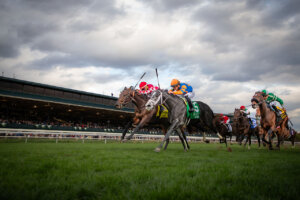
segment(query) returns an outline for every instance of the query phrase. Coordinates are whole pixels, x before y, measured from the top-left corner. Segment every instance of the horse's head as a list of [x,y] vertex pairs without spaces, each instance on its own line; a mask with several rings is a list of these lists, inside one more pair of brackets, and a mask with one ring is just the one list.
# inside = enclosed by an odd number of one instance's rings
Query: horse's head
[[241,110],[242,109],[239,109],[235,108],[233,120],[234,122],[238,122],[243,116]]
[[235,108],[234,114],[234,118],[240,118],[238,117],[242,116],[241,110],[237,108]]
[[145,106],[147,110],[151,110],[155,108],[158,105],[162,103],[162,101],[163,95],[161,90],[154,90],[156,91],[152,92],[150,99],[149,99],[145,105]]
[[256,92],[255,93],[252,99],[251,100],[252,107],[255,108],[264,101],[264,97],[263,92],[258,91]]
[[121,109],[122,109],[123,106],[125,106],[132,101],[132,96],[134,95],[135,91],[132,87],[127,88],[126,86],[120,94],[116,104],[115,105],[116,108]]

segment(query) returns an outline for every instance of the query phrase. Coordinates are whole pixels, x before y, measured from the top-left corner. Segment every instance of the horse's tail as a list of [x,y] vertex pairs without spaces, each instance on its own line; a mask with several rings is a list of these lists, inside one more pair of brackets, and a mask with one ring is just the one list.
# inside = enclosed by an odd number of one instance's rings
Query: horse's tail
[[203,122],[204,122],[206,127],[208,127],[209,131],[214,133],[216,134],[218,133],[214,118],[214,114],[211,108],[206,104],[200,101],[197,101],[198,104],[200,109],[200,118],[202,118]]

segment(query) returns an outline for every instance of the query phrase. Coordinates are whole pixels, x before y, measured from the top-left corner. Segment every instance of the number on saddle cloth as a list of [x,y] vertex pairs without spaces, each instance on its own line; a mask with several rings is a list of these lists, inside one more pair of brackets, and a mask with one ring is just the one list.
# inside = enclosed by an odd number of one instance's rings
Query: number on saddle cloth
[[194,108],[194,112],[190,113],[189,110],[190,108],[188,103],[186,99],[182,97],[181,97],[185,104],[187,109],[187,118],[194,119],[199,119],[200,117],[200,109],[198,103],[193,101],[192,102]]

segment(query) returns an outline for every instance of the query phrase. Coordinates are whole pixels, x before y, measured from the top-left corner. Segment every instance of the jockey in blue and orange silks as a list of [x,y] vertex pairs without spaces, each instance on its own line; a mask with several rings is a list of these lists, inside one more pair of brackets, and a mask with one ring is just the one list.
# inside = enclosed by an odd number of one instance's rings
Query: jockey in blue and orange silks
[[176,79],[174,79],[171,81],[171,85],[172,89],[168,92],[177,95],[181,95],[185,97],[188,103],[190,108],[189,112],[194,112],[194,108],[192,103],[191,100],[195,95],[195,94],[191,85],[184,83],[180,83],[180,81]]

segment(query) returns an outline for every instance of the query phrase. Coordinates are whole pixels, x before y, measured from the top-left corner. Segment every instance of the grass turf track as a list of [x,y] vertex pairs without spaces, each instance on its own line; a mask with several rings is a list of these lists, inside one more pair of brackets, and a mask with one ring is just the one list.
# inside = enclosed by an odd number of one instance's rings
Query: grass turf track
[[295,149],[283,148],[279,151],[271,151],[264,149],[258,149],[256,144],[250,151],[237,145],[231,145],[232,152],[228,152],[223,144],[191,144],[191,151],[187,152],[183,151],[181,144],[177,143],[170,144],[167,151],[156,153],[153,150],[159,143],[128,143],[122,144],[114,142],[105,144],[101,142],[87,142],[83,144],[78,142],[58,142],[32,141],[26,144],[17,140],[0,140],[0,199],[143,199],[284,199],[300,199],[300,151],[299,146]]

